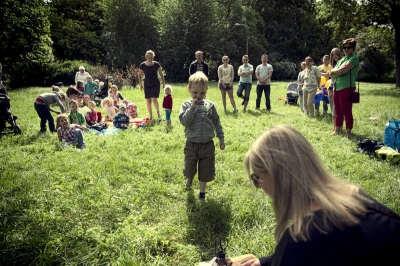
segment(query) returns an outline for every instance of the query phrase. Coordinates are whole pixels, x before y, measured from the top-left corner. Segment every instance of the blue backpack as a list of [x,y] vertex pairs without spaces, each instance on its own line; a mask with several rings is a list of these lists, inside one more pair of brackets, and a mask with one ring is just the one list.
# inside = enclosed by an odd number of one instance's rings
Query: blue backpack
[[385,128],[384,135],[384,144],[389,147],[400,152],[400,121],[398,120],[389,120]]

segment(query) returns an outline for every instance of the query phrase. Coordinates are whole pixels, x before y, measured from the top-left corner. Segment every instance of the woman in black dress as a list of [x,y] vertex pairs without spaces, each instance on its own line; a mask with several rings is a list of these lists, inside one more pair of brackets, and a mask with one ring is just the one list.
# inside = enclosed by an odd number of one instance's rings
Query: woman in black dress
[[[161,78],[164,89],[165,85],[165,81],[161,66],[157,61],[153,61],[155,54],[152,50],[148,50],[145,55],[146,61],[140,64],[139,69],[139,79],[140,89],[142,90],[144,89],[145,97],[150,120],[152,120],[152,108],[151,104],[153,103],[158,115],[158,118],[161,118],[161,114],[159,110],[158,98],[160,93],[160,82],[158,76],[158,74]],[[143,73],[145,77],[144,80],[144,87],[143,87],[142,83],[142,79]]]

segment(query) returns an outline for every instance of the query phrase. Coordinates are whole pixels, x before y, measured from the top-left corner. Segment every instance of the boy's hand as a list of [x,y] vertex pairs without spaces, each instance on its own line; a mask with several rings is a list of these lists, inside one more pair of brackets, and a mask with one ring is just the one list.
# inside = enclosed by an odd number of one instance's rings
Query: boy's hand
[[192,107],[196,107],[198,103],[199,99],[198,101],[198,97],[197,99],[196,97],[192,99]]
[[225,148],[225,143],[224,142],[220,142],[220,144],[219,145],[221,150],[224,150]]

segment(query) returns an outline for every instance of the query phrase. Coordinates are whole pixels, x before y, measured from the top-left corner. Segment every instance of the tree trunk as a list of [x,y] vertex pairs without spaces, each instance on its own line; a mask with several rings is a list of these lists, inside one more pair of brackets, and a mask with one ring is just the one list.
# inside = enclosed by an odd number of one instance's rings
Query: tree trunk
[[398,15],[400,11],[400,5],[396,5],[395,7],[394,5],[391,11],[390,19],[393,25],[395,32],[395,36],[396,52],[395,56],[396,66],[396,87],[400,89],[400,20],[398,19]]

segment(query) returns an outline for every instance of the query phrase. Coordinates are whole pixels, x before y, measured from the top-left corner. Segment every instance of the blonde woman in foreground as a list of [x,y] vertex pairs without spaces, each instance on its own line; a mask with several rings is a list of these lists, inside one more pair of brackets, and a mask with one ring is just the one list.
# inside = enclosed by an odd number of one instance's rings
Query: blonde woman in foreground
[[394,265],[398,260],[397,255],[400,250],[400,217],[390,209],[375,200],[361,188],[354,184],[335,178],[325,168],[309,141],[294,128],[284,125],[280,125],[267,130],[256,140],[247,153],[244,162],[248,174],[255,187],[260,188],[271,198],[276,219],[275,239],[277,243],[275,253],[269,256],[232,264],[245,266],[276,265],[338,266],[371,265]]

